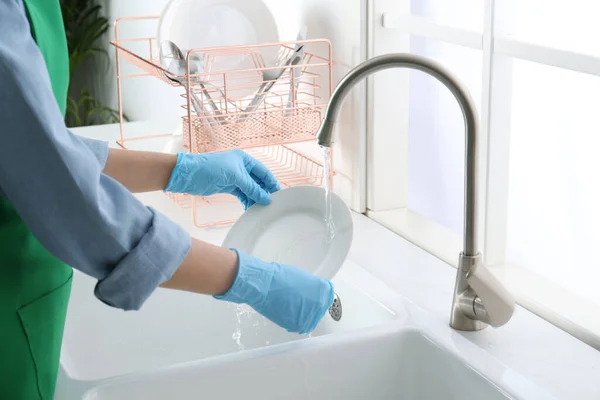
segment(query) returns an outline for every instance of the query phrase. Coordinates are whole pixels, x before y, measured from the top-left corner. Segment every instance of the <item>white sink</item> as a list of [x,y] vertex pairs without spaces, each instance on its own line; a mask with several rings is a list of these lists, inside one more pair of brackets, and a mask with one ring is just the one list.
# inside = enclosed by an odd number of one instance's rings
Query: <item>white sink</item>
[[[61,357],[61,370],[57,390],[57,398],[80,398],[82,392],[109,379],[132,373],[154,370],[168,366],[278,344],[302,340],[306,337],[286,332],[247,308],[242,308],[239,317],[236,305],[215,300],[208,296],[159,289],[138,312],[125,312],[108,307],[92,296],[95,281],[81,274],[76,273],[69,307]],[[335,322],[327,314],[312,335],[314,337],[372,326],[396,319],[395,314],[354,286],[358,278],[361,284],[371,276],[357,266],[347,264],[334,280],[336,290],[342,301],[344,314],[341,322]],[[236,334],[239,330],[241,334],[238,341]]]
[[433,317],[390,289],[383,283],[355,264],[347,262],[334,281],[344,307],[342,321],[337,324],[327,315],[310,338],[287,333],[253,313],[240,315],[240,342],[236,341],[237,319],[235,306],[197,295],[161,290],[152,297],[140,312],[123,312],[104,306],[91,295],[94,282],[80,275],[75,278],[61,358],[61,372],[55,398],[63,400],[81,399],[92,400],[142,399],[146,400],[215,398],[224,399],[325,399],[480,400],[520,399],[525,400],[554,399],[549,394],[447,326],[449,321]]
[[[471,400],[536,399],[549,398],[518,376],[507,371],[491,359],[483,359],[487,371],[503,385],[503,389],[476,371],[474,366],[466,363],[452,347],[436,343],[422,330],[404,327],[396,321],[393,327],[380,327],[353,334],[343,334],[321,338],[299,344],[291,344],[258,350],[182,366],[118,381],[91,390],[84,396],[84,400],[119,400],[140,399],[149,400],[176,399],[180,400],[204,398],[235,399],[287,400],[380,399],[424,400],[437,399],[451,400],[466,399]],[[458,336],[458,347],[465,345],[466,339]],[[509,394],[511,383],[519,390]]]

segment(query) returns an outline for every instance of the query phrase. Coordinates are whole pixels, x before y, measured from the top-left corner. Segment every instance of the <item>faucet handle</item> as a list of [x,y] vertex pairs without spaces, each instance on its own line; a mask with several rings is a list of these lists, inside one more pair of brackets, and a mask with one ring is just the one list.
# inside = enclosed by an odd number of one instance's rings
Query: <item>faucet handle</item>
[[494,327],[499,327],[507,323],[513,315],[515,305],[515,301],[512,295],[492,273],[487,267],[479,263],[467,274],[467,282],[476,294],[473,305],[475,315],[484,322]]

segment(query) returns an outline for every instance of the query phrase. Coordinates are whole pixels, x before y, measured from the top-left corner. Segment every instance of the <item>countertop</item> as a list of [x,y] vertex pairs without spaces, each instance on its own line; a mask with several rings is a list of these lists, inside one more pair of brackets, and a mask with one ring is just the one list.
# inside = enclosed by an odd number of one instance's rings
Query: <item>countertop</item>
[[[596,381],[600,375],[600,353],[525,309],[517,307],[513,318],[506,326],[496,329],[489,328],[479,332],[456,332],[492,355],[501,362],[547,390],[559,399],[572,400],[600,400],[600,384]],[[438,259],[361,214],[354,214],[355,235],[349,259],[386,283],[390,288],[444,323],[448,323],[456,270]],[[178,207],[161,192],[137,195],[141,201],[154,207],[185,227],[196,238],[220,245],[228,228],[198,229],[192,223],[191,212]],[[114,146],[119,134],[119,125],[105,125],[94,127],[72,129],[75,134],[109,141]],[[152,128],[156,134],[159,123],[129,123],[127,127],[139,132]]]

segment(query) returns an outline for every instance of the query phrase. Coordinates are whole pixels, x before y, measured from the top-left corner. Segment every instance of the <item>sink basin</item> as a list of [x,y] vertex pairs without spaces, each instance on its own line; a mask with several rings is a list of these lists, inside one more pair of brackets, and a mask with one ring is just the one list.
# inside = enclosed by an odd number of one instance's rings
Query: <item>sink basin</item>
[[[80,393],[107,379],[138,372],[154,370],[168,366],[262,347],[304,340],[305,336],[288,333],[247,308],[215,300],[209,296],[159,289],[138,312],[125,312],[107,307],[93,296],[94,280],[76,272],[69,306],[61,356],[61,370],[57,391],[66,390],[70,393],[69,398],[73,397],[73,387]],[[352,283],[364,270],[355,265],[346,265],[333,281],[343,304],[343,319],[337,323],[327,314],[311,336],[315,337],[372,326],[396,319],[396,314],[365,294]]]
[[165,399],[170,398],[181,400],[203,398],[280,400],[333,399],[400,399],[404,400],[457,399],[475,399],[498,400],[521,398],[502,389],[484,377],[449,349],[435,343],[423,331],[396,325],[395,329],[372,330],[355,335],[342,334],[303,343],[293,347],[286,345],[262,350],[252,356],[237,355],[169,369],[108,384],[91,390],[83,398],[87,400]]
[[142,399],[146,400],[214,398],[229,399],[325,399],[379,399],[426,400],[433,399],[540,400],[554,399],[548,393],[503,364],[442,321],[417,307],[355,264],[348,262],[333,280],[343,304],[343,318],[337,324],[327,315],[313,333],[311,339],[286,332],[249,310],[194,294],[163,290],[158,290],[140,312],[122,312],[105,306],[92,296],[93,281],[81,275],[76,275],[67,321],[56,398],[94,400]]

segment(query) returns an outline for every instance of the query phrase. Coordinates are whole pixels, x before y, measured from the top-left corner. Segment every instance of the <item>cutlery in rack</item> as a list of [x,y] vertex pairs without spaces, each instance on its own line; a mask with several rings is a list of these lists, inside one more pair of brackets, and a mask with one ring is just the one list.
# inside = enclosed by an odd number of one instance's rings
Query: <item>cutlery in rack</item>
[[[161,64],[172,76],[167,75],[168,79],[180,84],[190,93],[192,106],[199,117],[204,117],[204,115],[211,115],[208,119],[210,125],[219,124],[225,120],[209,94],[205,86],[201,80],[193,80],[201,86],[203,98],[207,98],[206,102],[200,101],[194,91],[187,87],[187,79],[182,77],[186,76],[187,72],[187,64],[182,52],[173,42],[167,40],[160,43],[160,60]],[[196,63],[190,63],[189,68],[192,75],[198,74],[198,67]],[[213,118],[212,115],[218,115],[217,119]]]
[[[294,107],[296,103],[297,97],[297,93],[300,81],[300,77],[302,76],[302,68],[296,67],[292,69],[293,79],[290,79],[290,89],[289,93],[288,98],[287,108],[290,109]],[[304,52],[305,43],[297,43],[294,48],[294,57],[291,64],[294,66],[301,63],[304,59]],[[307,37],[307,28],[305,25],[298,34],[297,41],[305,41]],[[285,115],[288,116],[294,113],[287,111]]]
[[279,51],[277,58],[272,65],[280,67],[279,68],[265,69],[262,73],[262,83],[253,99],[244,110],[244,114],[239,118],[238,122],[244,122],[249,116],[249,114],[256,110],[264,101],[269,91],[281,77],[289,66],[293,63],[295,58],[297,59],[296,64],[302,59],[297,58],[299,52],[303,52],[304,46],[298,46],[294,49],[284,46],[282,46]]

